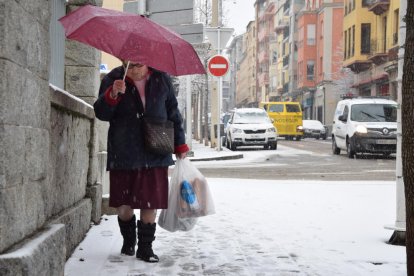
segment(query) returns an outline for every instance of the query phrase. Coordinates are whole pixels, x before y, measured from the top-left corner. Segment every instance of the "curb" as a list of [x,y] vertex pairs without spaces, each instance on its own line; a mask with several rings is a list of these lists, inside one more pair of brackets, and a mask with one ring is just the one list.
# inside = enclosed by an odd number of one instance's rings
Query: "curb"
[[209,157],[201,158],[187,157],[192,161],[209,161],[222,160],[226,160],[239,159],[243,158],[243,154],[237,154],[235,155],[221,156]]

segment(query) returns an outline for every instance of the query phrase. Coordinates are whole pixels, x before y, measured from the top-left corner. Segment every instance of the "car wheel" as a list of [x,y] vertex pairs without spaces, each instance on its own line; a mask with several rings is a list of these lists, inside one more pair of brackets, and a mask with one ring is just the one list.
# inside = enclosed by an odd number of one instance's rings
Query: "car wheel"
[[321,138],[324,140],[328,139],[327,138],[327,136],[325,135]]
[[296,136],[296,141],[300,141],[302,138],[302,136]]
[[337,147],[336,142],[334,137],[332,137],[332,153],[335,155],[339,155],[340,153],[340,148]]
[[318,136],[317,135],[316,140],[319,140],[320,138],[320,136]]
[[277,143],[278,142],[274,143],[271,147],[272,150],[277,150]]
[[230,139],[230,150],[235,151],[236,149],[236,147],[232,141]]
[[353,159],[354,159],[355,155],[355,151],[352,144],[348,139],[347,142],[347,154],[348,158]]

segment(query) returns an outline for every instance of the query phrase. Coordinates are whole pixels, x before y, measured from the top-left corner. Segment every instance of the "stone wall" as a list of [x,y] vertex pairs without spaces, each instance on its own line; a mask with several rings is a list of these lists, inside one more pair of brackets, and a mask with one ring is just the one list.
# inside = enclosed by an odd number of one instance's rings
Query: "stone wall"
[[[102,187],[98,181],[98,143],[96,122],[91,104],[96,99],[99,82],[99,52],[88,47],[71,42],[67,43],[65,66],[65,87],[61,89],[49,85],[49,69],[50,57],[49,34],[50,8],[51,0],[29,1],[10,1],[0,0],[0,197],[0,275],[63,275],[65,261],[84,237],[90,226],[91,221],[99,223],[101,213]],[[76,5],[88,2],[95,4],[102,1],[68,1]],[[68,10],[75,8],[69,5]]]

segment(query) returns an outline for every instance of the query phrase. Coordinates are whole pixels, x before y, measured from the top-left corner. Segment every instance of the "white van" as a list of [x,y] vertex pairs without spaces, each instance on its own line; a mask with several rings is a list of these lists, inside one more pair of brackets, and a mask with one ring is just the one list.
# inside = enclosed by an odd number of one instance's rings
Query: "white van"
[[334,117],[332,133],[332,150],[333,154],[339,155],[341,150],[346,150],[348,158],[354,158],[355,154],[360,153],[376,153],[388,155],[396,152],[397,136],[397,104],[395,101],[378,98],[353,98],[339,101],[337,105]]

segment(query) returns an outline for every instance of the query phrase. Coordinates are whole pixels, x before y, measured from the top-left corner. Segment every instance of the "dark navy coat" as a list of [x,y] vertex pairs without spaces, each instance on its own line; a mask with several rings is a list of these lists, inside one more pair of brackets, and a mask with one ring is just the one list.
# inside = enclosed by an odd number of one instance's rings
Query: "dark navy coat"
[[[146,167],[165,167],[173,164],[172,154],[162,155],[152,153],[145,150],[144,145],[142,126],[142,120],[138,118],[137,114],[143,110],[138,105],[142,106],[138,90],[131,79],[126,78],[126,92],[110,103],[105,95],[108,89],[111,89],[113,82],[117,79],[123,79],[124,70],[122,66],[114,69],[103,78],[99,91],[99,96],[94,105],[95,114],[98,119],[109,122],[108,141],[107,148],[108,152],[107,167],[108,170],[119,169],[134,169]],[[146,105],[144,116],[166,120],[168,119],[174,123],[174,141],[177,152],[183,152],[178,149],[188,148],[185,144],[185,136],[182,124],[182,118],[178,108],[178,104],[174,92],[170,77],[166,74],[152,69],[151,73],[147,82],[145,91]]]

